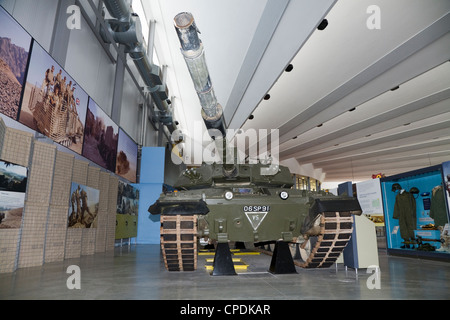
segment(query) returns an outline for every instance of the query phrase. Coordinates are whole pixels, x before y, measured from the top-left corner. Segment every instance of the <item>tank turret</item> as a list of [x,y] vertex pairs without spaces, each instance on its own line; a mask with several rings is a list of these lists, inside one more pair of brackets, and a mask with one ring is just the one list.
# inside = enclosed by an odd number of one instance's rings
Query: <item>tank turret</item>
[[216,245],[213,275],[236,275],[229,250],[229,242],[252,243],[257,247],[276,244],[269,270],[275,273],[288,273],[295,272],[295,265],[307,268],[328,267],[334,263],[350,239],[353,226],[352,214],[361,214],[361,209],[357,200],[351,197],[339,197],[314,193],[293,189],[293,179],[289,169],[274,163],[260,163],[250,164],[237,162],[234,150],[227,142],[222,106],[217,102],[206,62],[203,45],[198,36],[198,30],[193,17],[190,13],[183,12],[175,16],[174,23],[184,57],[201,104],[204,123],[222,156],[221,161],[187,169],[181,173],[174,187],[175,191],[162,193],[157,201],[148,209],[152,215],[161,215],[161,247],[166,268],[170,271],[191,271],[197,268],[197,252],[200,242]]

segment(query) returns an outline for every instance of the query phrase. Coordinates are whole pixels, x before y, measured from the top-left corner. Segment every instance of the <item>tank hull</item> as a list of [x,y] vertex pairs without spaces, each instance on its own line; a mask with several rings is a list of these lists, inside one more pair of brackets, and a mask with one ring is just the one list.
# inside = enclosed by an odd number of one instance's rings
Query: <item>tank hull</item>
[[[299,249],[306,252],[305,245],[312,239],[312,245],[317,250],[309,250],[298,265],[309,268],[330,266],[338,257],[350,239],[352,230],[352,215],[362,213],[357,200],[349,197],[324,196],[299,190],[283,188],[267,188],[235,186],[224,188],[209,188],[163,193],[158,200],[149,210],[152,214],[161,214],[161,245],[166,268],[170,271],[180,271],[195,270],[199,239],[203,239],[202,243],[222,244],[232,242],[254,243],[255,247],[270,243],[281,242],[304,245]],[[170,229],[166,219],[173,221],[173,226],[177,225],[178,230]]]

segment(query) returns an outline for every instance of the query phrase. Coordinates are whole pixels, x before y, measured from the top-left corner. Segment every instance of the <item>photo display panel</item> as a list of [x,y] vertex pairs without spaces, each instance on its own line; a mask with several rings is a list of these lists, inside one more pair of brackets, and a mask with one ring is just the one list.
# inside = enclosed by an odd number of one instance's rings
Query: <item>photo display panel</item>
[[28,172],[26,167],[21,166],[0,160],[0,229],[15,229],[21,227],[25,198]]
[[126,183],[122,181],[119,181],[118,189],[117,204],[116,224],[115,233],[115,239],[120,239],[136,237],[137,235],[138,218],[139,204],[139,190],[131,184]]
[[34,41],[32,49],[21,109],[19,117],[19,122],[36,131],[41,133],[50,138],[54,141],[66,147],[81,155],[84,136],[84,128],[86,115],[86,111],[89,98],[87,94],[53,58],[36,42]]
[[119,181],[118,193],[117,204],[117,214],[124,214],[133,215],[137,216],[139,209],[139,190],[135,187],[122,181]]
[[68,217],[68,228],[96,228],[97,224],[97,218],[99,207],[99,200],[100,190],[93,188],[80,184],[72,182],[70,195],[70,199]]
[[116,164],[116,168],[115,173],[133,183],[136,183],[137,165],[137,161],[138,147],[136,143],[119,127],[119,133]]
[[86,117],[84,143],[82,155],[93,162],[114,173],[117,155],[118,135],[118,125],[114,123],[112,119],[98,106],[92,98],[89,98],[88,108]]
[[0,113],[16,120],[19,112],[20,101],[25,80],[26,72],[32,38],[0,5]]

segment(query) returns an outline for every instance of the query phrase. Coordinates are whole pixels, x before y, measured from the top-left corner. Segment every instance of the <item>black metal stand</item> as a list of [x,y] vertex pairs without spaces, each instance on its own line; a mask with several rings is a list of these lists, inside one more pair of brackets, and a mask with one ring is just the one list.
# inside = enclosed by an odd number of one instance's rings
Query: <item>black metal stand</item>
[[234,265],[233,263],[231,254],[228,243],[218,243],[216,248],[213,265],[213,269],[212,276],[223,275],[237,275],[235,271]]
[[275,247],[272,258],[269,270],[272,273],[276,274],[280,274],[297,273],[295,267],[293,259],[287,242],[281,241],[276,241]]

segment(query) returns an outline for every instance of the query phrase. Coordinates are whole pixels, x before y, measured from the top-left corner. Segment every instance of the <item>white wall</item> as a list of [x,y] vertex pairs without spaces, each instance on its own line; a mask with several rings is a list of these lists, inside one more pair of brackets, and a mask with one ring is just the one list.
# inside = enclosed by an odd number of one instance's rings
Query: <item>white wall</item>
[[0,5],[12,15],[28,32],[45,50],[49,51],[53,32],[53,27],[55,20],[57,5],[57,1],[51,0],[0,0]]

